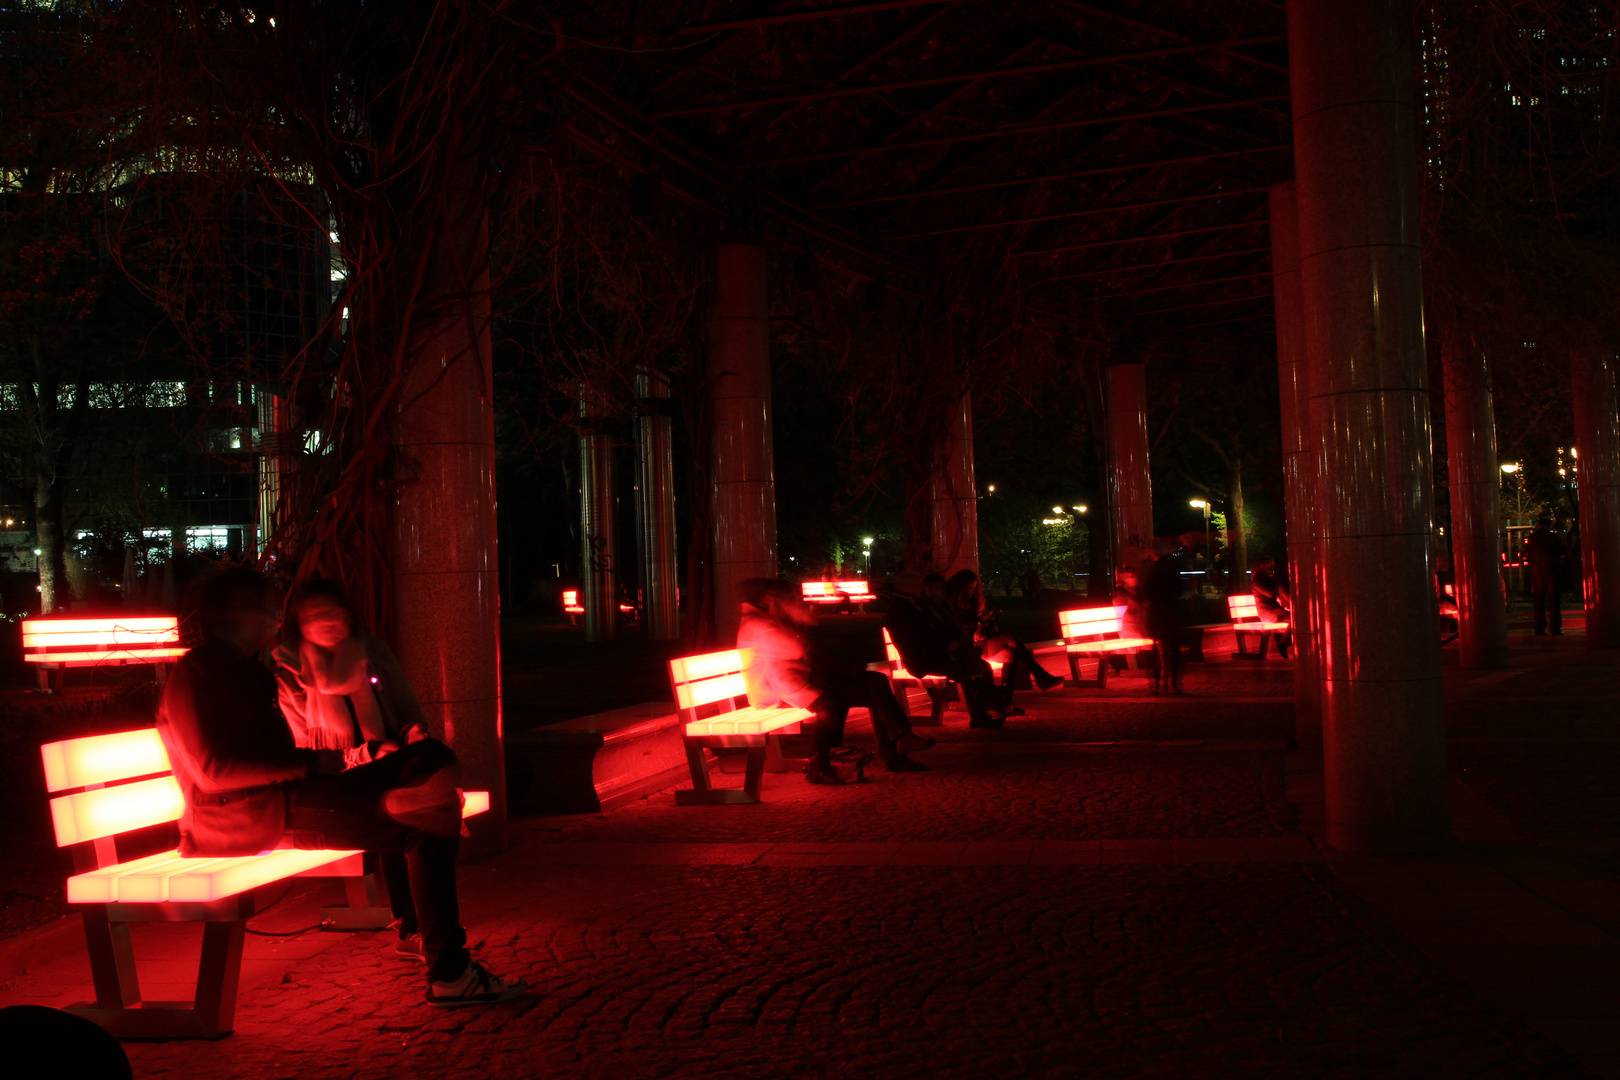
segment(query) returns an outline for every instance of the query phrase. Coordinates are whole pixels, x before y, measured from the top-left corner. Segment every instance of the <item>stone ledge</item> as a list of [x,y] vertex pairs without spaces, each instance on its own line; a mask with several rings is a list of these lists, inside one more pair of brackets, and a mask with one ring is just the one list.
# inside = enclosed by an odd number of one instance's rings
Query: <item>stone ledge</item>
[[515,814],[605,812],[679,782],[688,771],[678,716],[670,702],[651,702],[586,716],[513,734],[506,745],[509,785],[509,802]]

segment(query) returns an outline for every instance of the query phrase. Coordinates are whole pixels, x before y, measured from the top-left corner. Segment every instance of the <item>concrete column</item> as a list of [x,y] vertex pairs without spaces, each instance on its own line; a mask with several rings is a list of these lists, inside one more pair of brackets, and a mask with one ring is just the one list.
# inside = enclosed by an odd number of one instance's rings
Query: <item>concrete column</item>
[[579,441],[580,472],[581,605],[585,610],[586,642],[610,641],[617,637],[618,613],[615,513],[616,509],[613,447],[610,433],[601,430],[603,409],[592,398],[593,391],[582,385],[579,394],[579,414],[582,425]]
[[1147,419],[1146,367],[1144,363],[1118,363],[1106,367],[1107,411],[1109,451],[1110,512],[1113,520],[1113,553],[1115,569],[1134,565],[1152,546],[1154,538]]
[[1316,550],[1322,600],[1320,639],[1328,840],[1342,850],[1391,855],[1435,852],[1449,844],[1438,634],[1432,586],[1432,447],[1423,328],[1415,132],[1412,105],[1413,22],[1411,0],[1288,0],[1288,21],[1305,346],[1310,373],[1310,425],[1317,443]]
[[1620,648],[1620,430],[1620,395],[1615,387],[1619,365],[1613,350],[1585,347],[1571,350],[1578,494],[1587,643],[1590,648]]
[[650,370],[636,375],[635,387],[638,400],[638,476],[636,508],[643,598],[643,621],[647,637],[654,640],[672,640],[680,637],[677,582],[675,502],[670,421],[670,386],[665,374]]
[[720,239],[716,257],[717,286],[710,326],[710,451],[714,618],[716,640],[727,645],[734,641],[739,617],[740,582],[751,577],[776,577],[777,560],[766,259],[762,241],[752,234],[726,233]]
[[468,819],[472,837],[463,843],[463,853],[486,854],[504,847],[506,818],[500,678],[500,650],[487,216],[468,199],[440,225],[441,249],[431,261],[421,311],[433,312],[432,321],[412,334],[391,434],[409,479],[395,487],[392,555],[396,654],[433,730],[454,748],[463,765],[463,788],[490,791],[491,812]]
[[931,480],[932,560],[939,572],[948,578],[964,568],[979,573],[976,490],[971,393],[965,393],[951,408],[945,435]]
[[1318,661],[1319,646],[1314,637],[1319,605],[1316,575],[1314,505],[1314,444],[1310,427],[1308,371],[1304,344],[1305,320],[1300,279],[1296,184],[1292,179],[1272,185],[1269,195],[1287,544],[1288,574],[1293,605],[1294,683],[1296,741],[1301,748],[1316,749],[1322,745],[1321,683]]
[[1450,319],[1441,332],[1455,592],[1459,625],[1459,661],[1462,668],[1506,668],[1508,664],[1507,629],[1500,560],[1500,474],[1497,455],[1491,385],[1486,357],[1470,337]]

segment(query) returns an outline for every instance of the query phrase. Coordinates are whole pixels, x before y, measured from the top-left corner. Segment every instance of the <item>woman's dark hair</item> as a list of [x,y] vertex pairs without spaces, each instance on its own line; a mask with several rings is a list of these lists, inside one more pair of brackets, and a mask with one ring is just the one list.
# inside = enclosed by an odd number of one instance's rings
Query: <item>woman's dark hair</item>
[[1276,565],[1276,561],[1274,557],[1266,555],[1255,560],[1250,567],[1251,573],[1266,573],[1274,571]]
[[979,580],[978,575],[970,569],[963,569],[951,576],[946,585],[946,592],[947,598],[953,605],[960,606],[970,590]]
[[300,606],[313,599],[323,599],[330,600],[349,614],[351,633],[358,636],[365,632],[358,613],[350,601],[342,584],[330,578],[310,578],[294,589],[286,608],[286,617],[282,620],[283,640],[289,644],[300,644],[303,639],[297,613]]
[[744,602],[763,611],[772,599],[786,603],[795,599],[795,593],[792,585],[783,579],[752,578],[744,580],[741,584]]

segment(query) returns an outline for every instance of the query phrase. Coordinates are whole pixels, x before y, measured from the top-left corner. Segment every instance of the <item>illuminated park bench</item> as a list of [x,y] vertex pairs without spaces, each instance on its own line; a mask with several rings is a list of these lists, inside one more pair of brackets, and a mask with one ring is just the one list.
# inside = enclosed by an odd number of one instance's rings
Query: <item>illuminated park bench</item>
[[[1066,610],[1059,613],[1060,630],[1073,684],[1106,687],[1111,656],[1126,655],[1154,647],[1151,638],[1123,636],[1124,606],[1114,605],[1100,608]],[[1081,680],[1079,667],[1081,659],[1094,659],[1097,664],[1097,674],[1094,680]]]
[[806,581],[801,584],[802,599],[807,603],[819,605],[842,604],[846,603],[863,605],[875,599],[875,594],[871,593],[867,582],[859,580],[849,581]]
[[[117,835],[180,819],[184,800],[155,727],[44,744],[41,748],[47,788],[52,793],[51,810],[58,847],[71,848],[76,872],[67,882],[67,901],[81,910],[97,1001],[71,1008],[119,1038],[218,1038],[232,1031],[246,920],[256,912],[254,890],[294,876],[337,877],[352,883],[364,880],[363,851],[277,849],[250,856],[183,858],[176,850],[120,862]],[[194,1001],[142,1001],[129,926],[138,922],[203,922],[204,930]],[[488,792],[465,792],[463,817],[488,810]]]
[[1264,660],[1274,634],[1287,632],[1290,626],[1289,622],[1267,620],[1259,613],[1255,596],[1251,595],[1231,595],[1227,599],[1237,651],[1236,656],[1245,657],[1249,655],[1246,646],[1248,637],[1258,635],[1257,659]]
[[[943,724],[943,714],[952,701],[960,701],[965,709],[967,701],[965,691],[945,675],[915,675],[906,669],[888,628],[884,627],[882,631],[886,657],[884,661],[869,663],[866,669],[886,674],[897,699],[910,715],[910,694],[913,689],[922,691],[930,701],[930,713],[926,720],[917,719],[912,722],[920,726],[935,726]],[[1002,677],[1004,665],[1001,661],[986,660],[995,678]]]
[[137,664],[155,665],[158,682],[164,681],[168,666],[187,650],[180,644],[177,618],[173,616],[109,618],[48,618],[23,620],[22,631],[25,661],[36,666],[41,691],[62,692],[67,668],[118,666]]
[[[760,708],[749,705],[743,673],[744,657],[739,649],[671,659],[669,667],[693,788],[676,791],[677,805],[758,803],[769,742],[791,728],[796,735],[814,714],[808,710],[791,706]],[[705,750],[740,747],[747,749],[744,787],[718,789],[711,786]]]

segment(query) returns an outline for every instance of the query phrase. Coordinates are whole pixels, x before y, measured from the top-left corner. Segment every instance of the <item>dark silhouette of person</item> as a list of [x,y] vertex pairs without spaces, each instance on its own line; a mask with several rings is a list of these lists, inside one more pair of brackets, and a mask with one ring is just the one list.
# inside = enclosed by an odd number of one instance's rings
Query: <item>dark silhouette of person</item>
[[915,572],[905,572],[895,578],[895,594],[891,597],[884,623],[907,671],[917,676],[940,675],[962,686],[972,727],[1001,727],[1008,714],[1008,705],[993,680],[993,672],[943,603],[943,589],[937,602],[925,597],[925,577]]
[[1533,608],[1534,634],[1561,636],[1560,581],[1563,559],[1563,546],[1549,517],[1540,517],[1526,542],[1526,551],[1531,573],[1530,589]]
[[1180,573],[1180,561],[1170,550],[1146,556],[1138,573],[1144,612],[1144,629],[1153,640],[1159,661],[1151,688],[1153,693],[1166,692],[1182,694],[1180,648],[1186,620],[1183,604],[1184,588]]
[[744,679],[751,705],[763,708],[785,703],[814,712],[813,756],[805,771],[807,781],[814,784],[845,784],[851,778],[834,767],[830,753],[841,744],[849,707],[867,708],[881,760],[890,772],[923,771],[927,767],[906,754],[928,749],[934,741],[914,734],[904,709],[895,698],[886,677],[878,671],[851,673],[818,669],[805,630],[813,624],[814,613],[793,586],[780,579],[746,579],[736,646],[744,651]]
[[[1264,621],[1291,623],[1291,597],[1285,584],[1281,581],[1277,572],[1275,559],[1270,556],[1262,556],[1252,565],[1251,592],[1255,600],[1257,612]],[[1291,631],[1285,630],[1277,634],[1276,645],[1279,656],[1286,659],[1291,645]]]
[[[1002,632],[996,624],[995,612],[986,607],[979,576],[971,569],[963,569],[951,577],[946,584],[946,599],[981,650],[985,659],[1000,662],[1014,671],[1019,664],[1030,673],[1039,690],[1050,690],[1062,685],[1063,679],[1047,671],[1028,648],[1012,634]],[[1004,681],[1008,686],[1014,685],[1010,669]]]

